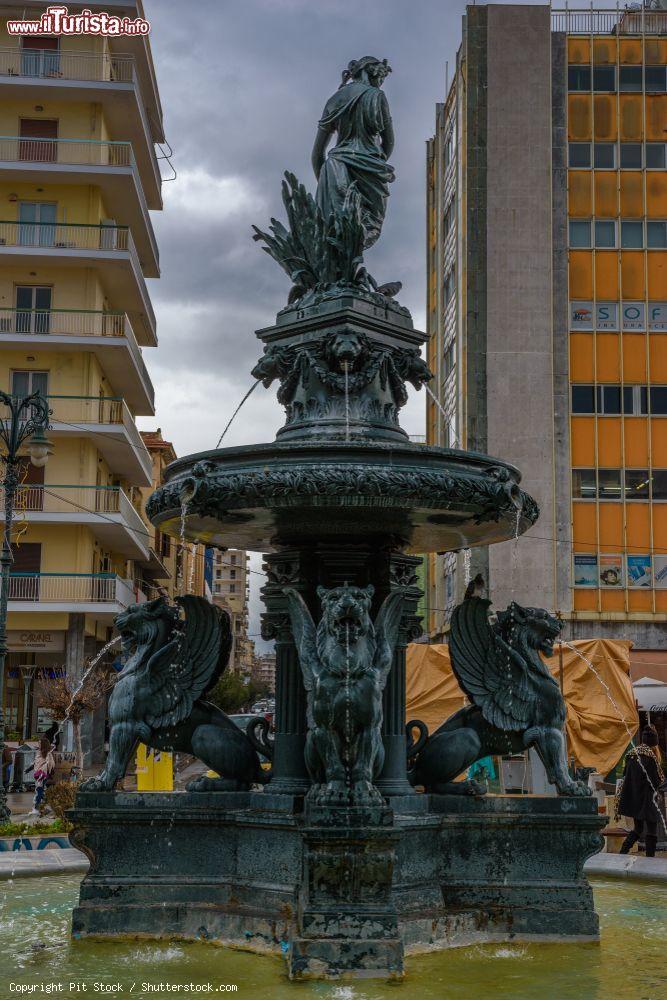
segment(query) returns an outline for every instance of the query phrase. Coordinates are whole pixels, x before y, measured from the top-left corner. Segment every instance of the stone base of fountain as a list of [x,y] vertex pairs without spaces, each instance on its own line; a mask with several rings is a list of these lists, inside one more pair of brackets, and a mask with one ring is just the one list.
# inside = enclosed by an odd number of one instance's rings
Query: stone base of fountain
[[73,918],[73,936],[89,936],[206,939],[254,951],[286,954],[292,978],[402,975],[404,952],[416,952],[492,940],[596,940],[599,922],[582,865],[603,845],[600,830],[606,821],[591,798],[522,797],[404,796],[368,825],[351,814],[338,826],[334,809],[329,818],[303,810],[302,797],[262,793],[114,793],[80,793],[70,817],[76,827],[70,838],[92,861]]

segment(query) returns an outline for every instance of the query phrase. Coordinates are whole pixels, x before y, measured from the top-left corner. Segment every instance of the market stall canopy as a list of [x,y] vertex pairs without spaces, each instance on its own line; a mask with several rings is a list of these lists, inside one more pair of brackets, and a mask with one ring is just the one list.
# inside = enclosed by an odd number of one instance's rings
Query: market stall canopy
[[639,711],[663,713],[667,712],[667,684],[655,679],[651,677],[644,677],[633,683],[634,694]]
[[[573,650],[564,644],[562,650],[564,696],[567,704],[567,720],[566,725],[569,756],[574,755],[577,765],[595,768],[599,773],[607,774],[619,760],[638,728],[639,722],[629,670],[630,642],[598,639],[572,641]],[[432,733],[447,718],[464,705],[464,696],[452,672],[448,648],[445,644],[410,644],[407,650],[406,685],[406,720],[421,719]],[[544,658],[554,678],[559,679],[560,667],[559,644],[555,645],[554,657]]]

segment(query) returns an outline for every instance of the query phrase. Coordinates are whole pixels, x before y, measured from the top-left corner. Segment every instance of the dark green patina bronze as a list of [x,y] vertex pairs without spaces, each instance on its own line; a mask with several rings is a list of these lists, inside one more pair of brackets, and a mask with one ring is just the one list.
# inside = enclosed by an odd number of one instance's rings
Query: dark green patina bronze
[[[111,791],[123,777],[138,742],[142,742],[152,749],[190,754],[200,759],[221,776],[216,779],[200,778],[191,783],[190,789],[248,790],[250,785],[264,780],[258,756],[249,738],[216,706],[204,700],[204,696],[215,684],[228,665],[232,639],[229,615],[201,597],[189,595],[177,599],[177,606],[170,606],[163,597],[147,603],[135,605],[116,617],[115,626],[122,637],[126,661],[111,695],[108,711],[110,725],[109,750],[104,768],[99,775],[84,779],[81,791]],[[179,608],[185,612],[184,622],[179,615]]]
[[488,619],[490,601],[473,594],[453,610],[449,643],[452,666],[459,684],[471,702],[444,722],[428,740],[416,759],[410,778],[413,783],[439,794],[480,794],[481,788],[475,781],[455,782],[475,761],[490,755],[518,753],[534,747],[545,767],[549,781],[556,786],[559,795],[589,796],[592,792],[584,782],[571,780],[568,770],[564,732],[566,705],[559,686],[539,654],[553,656],[553,644],[562,629],[560,621],[543,609],[523,608],[515,603],[499,615],[492,626]]
[[[173,462],[146,509],[162,532],[221,547],[239,547],[266,553],[262,635],[276,643],[276,728],[271,781],[262,790],[151,796],[82,792],[72,813],[76,841],[92,858],[72,927],[79,935],[130,933],[212,938],[260,951],[286,952],[291,977],[401,976],[404,951],[496,937],[558,935],[579,939],[597,936],[597,921],[582,862],[599,848],[602,822],[591,798],[515,799],[418,793],[409,775],[405,719],[405,649],[421,633],[417,553],[450,551],[507,540],[531,528],[540,513],[533,499],[521,490],[519,470],[490,456],[412,443],[398,424],[408,385],[418,389],[433,377],[419,354],[425,338],[396,299],[400,283],[379,286],[364,267],[363,253],[379,236],[386,207],[394,132],[382,89],[387,63],[368,56],[349,65],[340,88],[326,103],[312,155],[319,186],[314,197],[289,173],[282,188],[288,225],[272,220],[269,232],[254,231],[293,284],[274,326],[257,331],[264,350],[252,374],[267,386],[276,383],[286,422],[272,443],[204,452]],[[448,731],[412,750],[429,785],[437,790],[478,754],[478,708],[465,717],[463,752],[454,767]],[[567,794],[561,754],[551,737],[562,726],[561,703],[541,702],[540,686],[516,730],[524,741],[531,728]],[[511,677],[534,677],[536,658],[519,648]],[[463,652],[462,677],[486,666]],[[483,632],[492,669],[497,667],[497,649]]]

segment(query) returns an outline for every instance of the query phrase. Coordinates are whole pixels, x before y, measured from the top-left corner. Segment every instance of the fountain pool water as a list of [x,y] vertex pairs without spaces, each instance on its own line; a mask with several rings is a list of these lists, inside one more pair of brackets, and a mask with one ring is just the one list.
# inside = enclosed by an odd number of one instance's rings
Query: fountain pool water
[[2,983],[29,985],[64,982],[64,997],[79,995],[67,991],[69,982],[85,983],[92,995],[94,983],[121,983],[127,995],[133,982],[137,984],[132,995],[142,996],[141,983],[160,984],[212,983],[214,989],[225,984],[237,984],[239,995],[347,1000],[384,1000],[417,991],[423,1000],[473,995],[479,999],[501,996],[521,998],[549,997],[627,1000],[665,996],[667,984],[663,945],[667,937],[667,885],[600,880],[593,880],[596,906],[601,922],[600,944],[487,944],[406,958],[406,977],[403,985],[375,982],[347,984],[323,983],[289,983],[282,959],[220,948],[208,943],[70,940],[71,911],[77,900],[80,878],[73,875],[8,882],[0,904],[0,945],[3,956]]

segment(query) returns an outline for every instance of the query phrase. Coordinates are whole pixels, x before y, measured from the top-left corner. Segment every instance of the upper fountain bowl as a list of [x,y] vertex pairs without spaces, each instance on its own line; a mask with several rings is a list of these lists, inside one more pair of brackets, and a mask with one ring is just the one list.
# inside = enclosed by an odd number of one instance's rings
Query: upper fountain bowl
[[480,454],[410,443],[325,441],[280,442],[202,452],[176,461],[166,469],[165,484],[151,496],[146,508],[151,521],[165,533],[218,546],[269,552],[294,544],[392,540],[415,553],[442,552],[503,541],[527,530],[540,514],[535,501],[519,487],[520,473],[511,465]]

